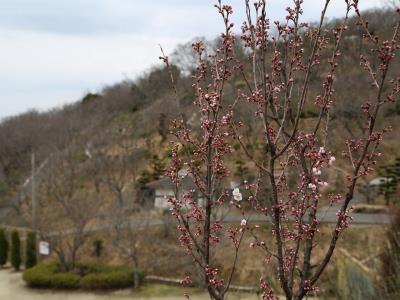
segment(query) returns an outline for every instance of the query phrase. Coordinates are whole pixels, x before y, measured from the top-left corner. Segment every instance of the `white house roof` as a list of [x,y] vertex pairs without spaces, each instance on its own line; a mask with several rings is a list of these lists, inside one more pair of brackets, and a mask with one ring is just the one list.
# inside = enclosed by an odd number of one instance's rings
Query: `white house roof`
[[372,179],[369,183],[370,186],[377,186],[388,183],[389,182],[393,181],[393,178],[389,177],[379,177]]

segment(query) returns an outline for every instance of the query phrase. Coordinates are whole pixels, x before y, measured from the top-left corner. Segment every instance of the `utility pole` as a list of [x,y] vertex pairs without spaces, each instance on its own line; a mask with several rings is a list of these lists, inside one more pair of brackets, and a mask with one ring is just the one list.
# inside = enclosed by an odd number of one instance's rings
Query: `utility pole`
[[35,155],[34,151],[32,151],[31,162],[31,167],[32,171],[31,178],[31,189],[32,209],[32,229],[35,233],[37,224],[36,223],[36,204],[35,185]]

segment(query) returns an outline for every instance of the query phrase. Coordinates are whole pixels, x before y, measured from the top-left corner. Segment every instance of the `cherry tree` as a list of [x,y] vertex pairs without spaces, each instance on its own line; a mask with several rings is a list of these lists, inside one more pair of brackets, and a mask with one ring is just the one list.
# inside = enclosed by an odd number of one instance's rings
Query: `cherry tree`
[[[294,0],[292,7],[288,7],[285,21],[269,22],[266,0],[252,2],[245,0],[246,18],[241,27],[241,40],[249,57],[243,62],[234,52],[236,40],[231,21],[233,9],[220,0],[215,6],[224,23],[220,47],[211,55],[204,55],[204,43],[195,41],[192,46],[198,57],[197,71],[192,75],[195,103],[199,117],[199,128],[195,128],[178,119],[173,122],[172,131],[176,138],[173,145],[172,160],[167,173],[175,185],[175,196],[168,199],[172,207],[172,213],[178,221],[179,241],[202,272],[202,279],[212,299],[225,299],[234,277],[244,235],[248,234],[255,240],[249,245],[264,252],[264,263],[272,264],[281,289],[276,291],[269,286],[266,273],[259,281],[263,299],[277,299],[277,294],[284,294],[287,299],[301,299],[319,290],[317,283],[330,261],[341,233],[351,224],[350,209],[358,179],[372,172],[380,153],[378,149],[384,135],[392,129],[378,125],[377,119],[384,105],[395,101],[400,90],[400,76],[390,69],[399,47],[399,17],[390,40],[382,40],[368,29],[368,21],[364,19],[356,0],[344,0],[346,7],[342,21],[334,28],[326,26],[326,13],[332,1],[324,0],[318,24],[312,25],[302,22],[302,0]],[[330,125],[332,109],[340,99],[336,99],[337,78],[344,75],[340,68],[345,52],[342,46],[351,13],[354,13],[372,51],[361,54],[359,64],[371,84],[369,99],[361,106],[365,130],[351,139],[343,138],[339,144],[330,140],[334,132]],[[234,189],[232,194],[219,188],[230,175],[229,156],[234,151],[232,143],[239,143],[242,151],[252,163],[256,181],[246,182],[242,189]],[[321,223],[317,213],[322,202],[340,204],[336,224],[331,233],[329,245],[322,245],[323,254],[315,255],[315,249]],[[242,137],[243,122],[237,117],[238,105],[249,105],[253,110],[255,119],[258,123],[256,134],[263,150],[258,154],[248,148]],[[338,159],[348,163],[345,193],[325,193],[324,188],[329,185],[325,175]],[[220,276],[217,261],[213,255],[226,236],[231,242],[235,254],[227,276]],[[212,217],[212,212],[228,201],[240,211],[241,219],[236,226],[227,225]],[[263,215],[271,225],[270,234],[265,235],[251,219],[252,214]],[[236,90],[234,99],[226,90],[230,80],[238,74],[245,83],[245,88]],[[192,176],[198,191],[186,191],[180,186],[184,176]],[[318,116],[306,122],[303,118],[307,106],[312,106]],[[194,195],[198,192],[204,200],[204,206],[199,205]],[[169,58],[164,54],[161,58],[169,68]],[[251,212],[243,208],[245,203],[251,207]],[[184,168],[188,170],[184,175],[179,171]],[[189,276],[183,283],[190,282]]]

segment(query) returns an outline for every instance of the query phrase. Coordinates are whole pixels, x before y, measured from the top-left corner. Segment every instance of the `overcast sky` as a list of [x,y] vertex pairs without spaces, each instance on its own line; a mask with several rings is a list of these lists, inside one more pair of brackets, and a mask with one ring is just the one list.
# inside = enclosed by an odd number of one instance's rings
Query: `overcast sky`
[[[134,78],[158,63],[159,50],[158,44],[163,45],[165,52],[172,52],[176,44],[186,42],[197,36],[214,37],[222,28],[214,7],[215,1],[210,0],[29,0],[0,0],[0,119],[33,108],[44,110],[77,100],[89,91],[94,92],[99,91],[105,85],[109,85],[127,78]],[[320,9],[323,4],[323,0],[305,0],[303,20],[310,21],[318,19]],[[288,0],[270,0],[268,12],[271,19],[283,19],[285,7],[292,2]],[[243,0],[227,0],[234,8],[234,20],[237,30],[243,19]],[[343,16],[344,0],[332,0],[332,4],[328,12],[330,18]],[[382,0],[360,0],[362,9],[379,5]]]

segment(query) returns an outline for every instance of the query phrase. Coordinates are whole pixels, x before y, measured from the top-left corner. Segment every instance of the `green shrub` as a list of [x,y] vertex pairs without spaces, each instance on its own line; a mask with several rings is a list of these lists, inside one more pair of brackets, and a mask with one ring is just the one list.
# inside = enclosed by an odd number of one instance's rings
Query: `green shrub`
[[56,288],[71,289],[78,288],[80,287],[80,283],[81,277],[76,273],[72,272],[60,273],[62,272],[58,273],[52,274],[50,281],[50,284],[52,288]]
[[373,279],[361,269],[355,265],[348,261],[341,259],[337,264],[337,292],[341,299],[356,300],[370,300],[375,299],[376,293],[374,285]]
[[114,271],[99,273],[93,273],[87,275],[81,279],[81,287],[91,289],[101,289],[120,288],[124,288],[133,286],[133,272],[129,270],[114,270]]
[[383,247],[382,253],[380,256],[381,263],[381,267],[379,271],[381,279],[380,280],[380,291],[381,299],[388,299],[392,300],[396,299],[400,299],[400,245],[399,241],[400,237],[400,210],[397,209],[393,211],[392,223],[390,227],[387,231],[387,243]]
[[6,264],[8,255],[8,243],[6,235],[3,229],[0,229],[0,266],[2,266]]
[[26,244],[26,248],[25,265],[26,269],[28,269],[36,265],[37,264],[36,245],[36,237],[35,233],[31,232],[29,233],[28,234]]
[[80,280],[81,277],[77,274],[72,272],[64,273],[59,272],[60,268],[59,264],[55,262],[45,263],[37,265],[31,268],[24,271],[23,276],[23,280],[29,285],[34,287],[47,288],[61,288],[66,289],[79,288]]
[[51,263],[43,263],[35,266],[35,267],[25,270],[23,274],[23,280],[28,283],[28,285],[34,286],[37,287],[51,287],[51,279],[53,275],[59,271],[59,267],[58,263],[54,262],[49,262]]
[[82,277],[88,274],[92,273],[109,272],[111,267],[110,267],[94,262],[78,262],[75,264],[75,268],[76,270]]
[[12,233],[11,242],[11,263],[14,269],[17,271],[19,270],[21,262],[20,242],[20,240],[19,235],[17,231],[13,231]]
[[143,281],[145,275],[141,272],[138,272],[139,282],[134,286],[134,272],[129,268],[124,266],[118,267],[105,266],[98,263],[90,262],[78,262],[74,270],[66,273],[60,271],[60,265],[55,262],[51,263],[43,263],[26,270],[23,275],[23,279],[29,285],[34,287],[49,288],[72,288],[99,289],[106,289],[123,288],[137,286]]
[[360,269],[356,268],[348,268],[348,283],[350,294],[350,299],[357,300],[370,300],[375,299],[375,291],[373,279],[367,274],[363,273]]

